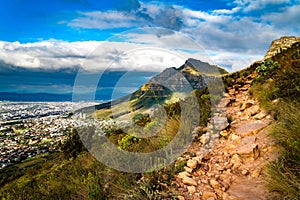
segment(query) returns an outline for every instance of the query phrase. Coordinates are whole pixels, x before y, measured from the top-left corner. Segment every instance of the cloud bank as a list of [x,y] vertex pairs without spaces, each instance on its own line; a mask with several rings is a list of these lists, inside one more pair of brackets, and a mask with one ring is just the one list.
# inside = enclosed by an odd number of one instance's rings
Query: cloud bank
[[[170,39],[173,35],[157,36],[153,35],[137,34],[134,41],[125,42],[105,41],[68,42],[53,40],[31,43],[22,44],[18,42],[6,42],[0,41],[0,63],[3,63],[1,67],[8,66],[12,66],[25,68],[33,70],[55,71],[78,68],[80,67],[84,72],[98,72],[106,70],[129,71],[140,71],[159,72],[168,67],[180,67],[188,58],[193,57],[204,60],[205,56],[192,49],[191,52],[187,51],[189,47],[188,41],[185,45],[183,49],[177,49],[175,44],[172,45]],[[179,36],[175,36],[176,40],[185,41]],[[134,37],[130,33],[125,37]],[[145,45],[142,41],[148,41]]]

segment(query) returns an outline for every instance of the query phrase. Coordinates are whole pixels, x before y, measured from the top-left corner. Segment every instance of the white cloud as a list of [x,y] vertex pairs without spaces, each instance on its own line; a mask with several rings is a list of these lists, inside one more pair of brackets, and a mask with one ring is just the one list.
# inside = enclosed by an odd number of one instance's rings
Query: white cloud
[[100,43],[95,41],[77,42],[70,42],[72,43],[62,41],[50,40],[39,42],[22,44],[18,42],[8,42],[0,41],[0,60],[5,63],[10,65],[29,68],[36,68],[53,69],[66,68],[70,67],[79,66],[84,60],[91,50],[97,47]]
[[[180,30],[190,36],[198,42],[209,52],[213,51],[217,55],[212,57],[213,61],[222,66],[231,66],[233,70],[241,69],[246,67],[254,61],[262,58],[269,47],[271,41],[285,35],[295,35],[299,34],[300,28],[300,11],[300,5],[288,5],[289,1],[284,0],[280,1],[244,1],[238,1],[238,6],[230,10],[215,10],[211,12],[203,11],[196,11],[188,9],[183,9],[185,26]],[[260,11],[257,13],[249,14],[248,12],[258,10]]]
[[217,15],[228,15],[236,13],[240,11],[242,9],[238,7],[234,7],[236,8],[232,8],[231,10],[226,9],[222,9],[214,10],[212,13],[212,14]]
[[[251,58],[258,58],[257,54],[263,55],[268,48],[271,41],[285,35],[295,35],[299,33],[300,21],[299,2],[292,3],[288,0],[237,0],[233,2],[234,7],[231,9],[221,9],[210,11],[202,11],[189,9],[178,5],[167,6],[162,3],[155,2],[145,3],[140,2],[140,7],[129,12],[119,11],[95,12],[81,13],[80,17],[72,21],[69,25],[84,28],[97,28],[101,29],[119,27],[147,27],[156,26],[178,30],[196,41],[207,51],[224,52],[229,52],[227,60],[232,60],[232,67],[236,57],[234,55],[248,54]],[[175,45],[181,44],[183,49],[191,49],[190,45],[181,38],[177,38],[176,34],[164,34],[159,37],[164,38],[155,44],[159,46],[172,48]],[[132,34],[127,40],[131,42],[143,43],[151,43],[157,39],[155,36],[147,34]],[[228,66],[223,58],[224,62],[219,63],[219,64]]]
[[247,12],[255,11],[259,10],[263,10],[268,7],[273,6],[280,6],[284,4],[288,4],[292,2],[289,0],[235,0],[234,3],[244,11]]
[[196,20],[200,23],[204,21],[212,23],[226,23],[227,20],[232,18],[229,16],[222,15],[216,14],[211,14],[207,12],[201,11],[195,11],[188,9],[184,9],[183,12],[185,18],[188,19],[194,19]]
[[132,27],[138,24],[137,20],[138,21],[136,17],[130,13],[121,12],[113,11],[102,12],[98,11],[93,11],[95,12],[82,12],[80,13],[80,17],[73,20],[67,25],[69,25],[74,27],[87,28],[107,29],[116,28]]
[[[140,3],[141,6],[137,10],[123,11],[115,11],[111,10],[104,12],[99,11],[87,12],[80,12],[79,17],[74,19],[67,24],[72,27],[81,28],[103,29],[122,28],[139,27],[142,23],[144,27],[145,26],[156,26],[168,28],[175,30],[179,30],[182,26],[182,10],[175,6],[165,5],[161,3],[149,3],[151,4]],[[60,23],[64,23],[62,20]]]
[[272,23],[274,27],[275,27],[279,30],[285,31],[286,33],[284,34],[288,34],[292,31],[291,30],[299,35],[300,29],[300,4],[298,5],[291,6],[283,8],[282,7],[282,12],[272,13],[264,14],[266,15],[262,16],[262,19],[264,23]]
[[227,69],[231,72],[237,71],[249,66],[255,61],[263,59],[264,55],[260,54],[246,54],[242,52],[233,52],[215,51],[210,51],[208,52],[212,60],[218,65],[225,66],[223,67],[228,67]]

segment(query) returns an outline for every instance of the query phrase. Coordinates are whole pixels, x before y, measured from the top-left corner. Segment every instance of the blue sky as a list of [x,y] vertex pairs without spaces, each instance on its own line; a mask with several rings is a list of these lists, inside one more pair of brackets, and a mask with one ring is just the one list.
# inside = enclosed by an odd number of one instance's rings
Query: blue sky
[[[54,0],[50,1],[32,0],[2,0],[0,3],[0,16],[2,20],[0,22],[0,39],[6,41],[19,41],[23,43],[30,42],[34,42],[42,40],[54,39],[68,41],[102,40],[105,40],[113,34],[135,27],[143,27],[145,24],[140,24],[127,27],[113,28],[103,28],[99,27],[95,28],[82,28],[79,26],[70,26],[67,24],[85,14],[82,13],[88,12],[103,11],[101,12],[114,11],[128,13],[139,9],[141,5],[139,1],[131,0],[113,0],[109,1],[89,0]],[[147,0],[142,3],[169,6],[178,5],[195,10],[199,10],[208,11],[216,9],[231,9],[233,6],[223,1],[191,1],[175,0],[159,3]]]
[[[0,0],[0,74],[12,68],[33,71],[53,71],[58,73],[77,70],[81,65],[86,71],[104,70],[112,61],[116,62],[114,68],[120,70],[132,70],[134,63],[143,53],[130,54],[136,56],[130,60],[126,57],[122,60],[116,58],[135,49],[152,46],[172,50],[183,55],[183,58],[193,57],[197,59],[202,59],[201,55],[196,53],[205,52],[209,61],[222,67],[226,67],[229,71],[235,71],[246,67],[254,61],[262,59],[270,45],[271,41],[285,35],[292,35],[299,36],[300,30],[300,0],[214,0],[210,1],[204,0],[166,0],[160,1],[140,0],[54,0],[50,1],[34,0]],[[167,67],[171,67],[183,61],[176,61],[170,56],[166,60],[157,54],[154,60],[164,60],[161,68],[150,67],[144,63],[138,64],[145,67],[134,70],[158,72]],[[159,27],[169,31],[162,31],[158,34],[151,31],[130,31],[139,28],[148,28]],[[200,49],[195,48],[194,44],[188,45],[192,41],[199,45]],[[0,90],[8,86],[0,85]],[[124,37],[115,36],[122,33]],[[108,39],[108,43],[102,43]],[[168,59],[173,62],[167,63]]]

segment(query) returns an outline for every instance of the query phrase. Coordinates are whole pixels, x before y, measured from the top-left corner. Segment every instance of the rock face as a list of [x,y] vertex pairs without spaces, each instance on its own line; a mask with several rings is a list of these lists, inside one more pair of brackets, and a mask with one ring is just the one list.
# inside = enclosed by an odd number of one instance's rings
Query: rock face
[[300,41],[300,37],[290,36],[285,36],[273,41],[271,44],[269,49],[266,54],[264,58],[265,60],[272,57],[273,56],[279,53],[288,48],[293,44]]

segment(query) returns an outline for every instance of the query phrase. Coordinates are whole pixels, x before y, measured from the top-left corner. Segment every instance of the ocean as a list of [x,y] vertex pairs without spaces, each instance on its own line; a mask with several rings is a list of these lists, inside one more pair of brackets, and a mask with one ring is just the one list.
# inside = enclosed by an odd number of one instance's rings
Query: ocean
[[[11,67],[6,69],[0,68],[0,101],[38,102],[57,102],[72,101],[73,89],[77,74],[76,70],[72,71],[65,69],[58,71],[44,71],[40,70],[36,71]],[[131,72],[121,71],[105,71],[102,75],[98,83],[96,91],[91,90],[87,87],[80,90],[81,100],[85,100],[85,95],[94,94],[94,101],[107,101],[128,95],[136,90],[151,78],[157,74],[156,72],[145,72],[135,71]],[[93,74],[88,74],[91,78],[100,76],[97,72]],[[89,101],[92,99],[88,98],[86,100]]]

